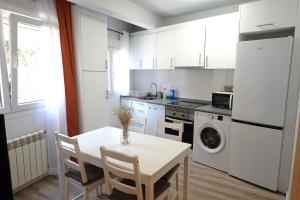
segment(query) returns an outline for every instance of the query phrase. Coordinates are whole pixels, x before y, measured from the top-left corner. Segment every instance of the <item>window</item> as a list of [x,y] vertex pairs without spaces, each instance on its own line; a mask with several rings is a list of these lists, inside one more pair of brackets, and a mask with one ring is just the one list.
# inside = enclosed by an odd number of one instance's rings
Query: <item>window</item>
[[[42,36],[41,29],[41,24],[40,20],[35,19],[14,14],[6,14],[3,18],[3,30],[4,46],[6,57],[5,59],[7,68],[6,74],[8,74],[8,81],[10,86],[8,90],[10,94],[11,108],[12,111],[17,111],[35,108],[39,106],[43,106],[44,94],[44,69],[40,58],[41,46],[42,42],[41,37]],[[3,71],[4,66],[2,66],[0,71]]]
[[117,80],[121,80],[119,79],[122,78],[122,74],[120,74],[120,50],[113,48],[109,48],[108,57],[109,57],[108,62],[109,60],[109,70],[108,68],[109,76],[109,89],[112,93],[120,91],[122,89],[122,85],[123,83]]
[[108,67],[109,81],[109,91],[112,93],[119,93],[128,92],[128,87],[129,83],[128,74],[129,73],[128,69],[126,69],[124,62],[124,54],[122,57],[122,50],[120,50],[116,48],[109,48],[108,55],[108,63],[109,69]]

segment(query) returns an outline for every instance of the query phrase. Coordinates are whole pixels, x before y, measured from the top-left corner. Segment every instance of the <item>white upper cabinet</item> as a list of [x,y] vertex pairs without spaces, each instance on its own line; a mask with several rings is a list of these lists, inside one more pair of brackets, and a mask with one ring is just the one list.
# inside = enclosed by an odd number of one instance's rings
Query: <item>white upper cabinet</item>
[[239,14],[238,12],[232,13],[215,17],[210,18],[206,20],[206,36],[205,57],[205,68],[210,69],[235,68],[236,52],[237,44],[239,36]]
[[175,42],[176,47],[175,50],[175,63],[174,63],[176,67],[185,67],[189,66],[196,67],[204,67],[205,37],[205,25],[198,21],[193,23],[188,23],[186,27],[177,29],[176,31]]
[[152,33],[154,34],[137,35],[132,37],[131,41],[132,43],[132,48],[131,55],[133,56],[132,61],[132,68],[137,69],[152,69],[156,67],[156,33]]
[[297,7],[298,0],[263,0],[255,2],[249,3],[240,6],[241,15],[240,24],[240,33],[245,33],[263,31],[286,28],[295,26]]
[[186,67],[213,69],[226,69],[235,68],[236,48],[239,36],[239,12],[236,12],[223,15],[167,27],[162,27],[158,29],[154,30],[137,33],[131,35],[131,69],[173,69],[177,67],[183,68]]
[[174,30],[170,30],[168,31],[158,32],[157,35],[157,59],[156,68],[161,69],[171,69],[174,67],[175,51],[175,37],[176,31]]
[[141,64],[140,61],[139,48],[141,45],[141,37],[135,36],[131,36],[130,39],[130,57],[131,63],[130,68],[133,69],[140,69],[141,66],[139,65]]
[[82,69],[88,71],[107,71],[107,28],[106,21],[85,13],[81,13],[80,17],[81,33],[81,47]]

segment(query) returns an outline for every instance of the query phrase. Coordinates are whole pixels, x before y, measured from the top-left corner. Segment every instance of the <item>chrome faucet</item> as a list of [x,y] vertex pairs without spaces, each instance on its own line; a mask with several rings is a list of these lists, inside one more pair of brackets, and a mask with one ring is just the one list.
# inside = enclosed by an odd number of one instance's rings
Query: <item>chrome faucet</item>
[[157,97],[157,83],[156,82],[152,82],[150,88],[151,86],[151,91],[152,89],[153,84],[155,87],[155,97]]

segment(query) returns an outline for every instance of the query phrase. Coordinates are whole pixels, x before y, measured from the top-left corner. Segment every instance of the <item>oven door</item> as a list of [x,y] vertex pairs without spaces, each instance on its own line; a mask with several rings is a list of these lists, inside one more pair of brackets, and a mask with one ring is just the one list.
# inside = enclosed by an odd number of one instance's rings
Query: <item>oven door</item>
[[[183,123],[184,127],[182,139],[182,142],[188,143],[192,145],[191,148],[193,148],[193,136],[194,122],[189,120],[182,120],[177,118],[171,117],[166,117],[165,120],[166,122],[173,123]],[[173,130],[168,128],[166,128],[165,131],[165,133],[173,135],[178,135],[178,131]]]

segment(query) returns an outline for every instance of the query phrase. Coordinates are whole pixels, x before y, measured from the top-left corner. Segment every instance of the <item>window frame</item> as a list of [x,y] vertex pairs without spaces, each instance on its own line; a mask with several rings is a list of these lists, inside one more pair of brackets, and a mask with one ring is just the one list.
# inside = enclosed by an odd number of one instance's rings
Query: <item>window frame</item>
[[21,104],[18,103],[18,59],[17,55],[18,49],[18,24],[21,23],[36,26],[42,26],[42,22],[38,19],[28,17],[11,13],[9,18],[10,26],[9,28],[10,32],[10,40],[11,52],[10,50],[11,58],[10,66],[11,70],[11,110],[14,111],[20,111],[25,110],[34,109],[45,106],[44,102],[46,101],[44,100],[43,100]]
[[[2,114],[11,112],[11,106],[10,93],[8,75],[8,71],[6,59],[6,55],[4,41],[4,35],[3,31],[1,31],[0,32],[0,55],[1,81],[2,88],[0,88],[1,92],[2,107],[0,107],[0,113]],[[2,29],[3,30],[3,15],[1,11],[0,13],[0,21]]]

